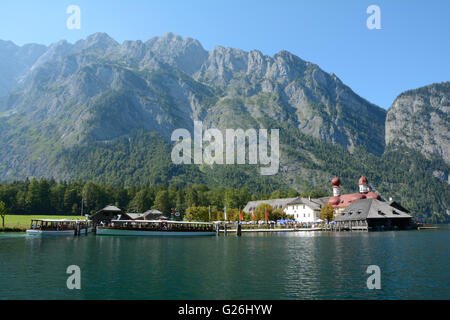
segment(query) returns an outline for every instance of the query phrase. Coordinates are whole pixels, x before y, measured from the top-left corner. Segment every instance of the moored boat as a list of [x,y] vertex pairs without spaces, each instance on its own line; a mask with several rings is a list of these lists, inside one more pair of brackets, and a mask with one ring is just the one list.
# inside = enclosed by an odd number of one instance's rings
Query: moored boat
[[86,220],[80,220],[58,219],[34,219],[31,221],[31,225],[30,229],[26,230],[27,235],[45,235],[66,236],[70,236],[81,235],[86,234],[92,231],[90,221]]
[[213,223],[199,222],[171,221],[161,220],[112,220],[109,226],[97,226],[97,235],[131,236],[211,236],[216,235]]

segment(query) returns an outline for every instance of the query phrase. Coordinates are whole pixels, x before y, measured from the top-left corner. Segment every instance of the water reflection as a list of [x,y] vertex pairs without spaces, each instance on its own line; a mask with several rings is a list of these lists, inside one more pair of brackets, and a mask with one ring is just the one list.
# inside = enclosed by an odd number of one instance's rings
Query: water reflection
[[[413,299],[450,298],[450,276],[448,250],[450,235],[449,228],[428,232],[330,233],[322,232],[306,232],[262,234],[244,234],[241,238],[234,235],[202,238],[128,237],[98,237],[91,235],[84,237],[47,238],[0,235],[0,298],[5,299],[344,299]],[[66,267],[73,264],[80,266],[82,273],[82,291],[69,291],[66,287]],[[366,286],[366,267],[373,264],[380,266],[382,273],[382,290],[368,290]]]

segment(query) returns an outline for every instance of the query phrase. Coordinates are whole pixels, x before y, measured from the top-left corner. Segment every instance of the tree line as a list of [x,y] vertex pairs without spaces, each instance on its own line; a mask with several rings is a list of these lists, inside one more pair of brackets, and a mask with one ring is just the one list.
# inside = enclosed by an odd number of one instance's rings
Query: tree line
[[[128,212],[141,212],[154,208],[168,215],[173,209],[183,214],[195,212],[194,208],[211,208],[215,212],[222,211],[226,206],[230,216],[244,207],[248,201],[254,200],[293,197],[301,195],[294,189],[278,189],[270,193],[254,192],[247,187],[238,188],[222,187],[211,188],[205,185],[191,185],[187,186],[158,184],[158,185],[128,187],[92,182],[60,181],[33,178],[19,181],[0,184],[0,201],[4,203],[8,214],[44,214],[67,215],[79,215],[83,206],[83,214],[92,214],[108,205],[114,205]],[[301,196],[325,196],[321,192],[313,191]]]

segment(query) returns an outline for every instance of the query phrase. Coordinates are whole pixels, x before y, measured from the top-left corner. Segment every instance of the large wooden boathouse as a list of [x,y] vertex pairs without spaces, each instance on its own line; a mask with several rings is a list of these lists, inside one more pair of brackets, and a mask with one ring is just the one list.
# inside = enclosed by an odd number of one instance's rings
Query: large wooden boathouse
[[131,220],[131,217],[130,217],[122,210],[112,205],[110,205],[98,211],[89,217],[93,224],[94,228],[98,225],[102,224],[104,225],[108,225],[110,224],[112,220]]
[[341,231],[348,230],[350,231],[355,230],[402,230],[414,227],[411,216],[405,210],[405,209],[393,202],[386,202],[376,199],[362,199],[354,202],[344,209],[340,215],[336,217],[333,229]]

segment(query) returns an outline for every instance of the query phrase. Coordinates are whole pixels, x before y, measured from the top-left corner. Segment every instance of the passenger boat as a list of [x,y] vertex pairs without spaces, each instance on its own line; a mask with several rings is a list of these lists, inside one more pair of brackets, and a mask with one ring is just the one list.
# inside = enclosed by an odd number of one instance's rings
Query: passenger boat
[[30,229],[26,230],[27,235],[45,235],[68,236],[83,235],[88,233],[92,231],[91,222],[87,220],[80,220],[58,219],[32,219]]
[[109,226],[97,226],[96,231],[98,236],[99,235],[130,236],[212,236],[216,234],[214,226],[212,223],[198,222],[172,221],[160,220],[112,220]]

